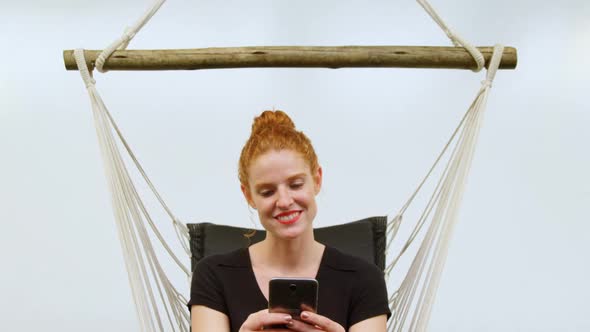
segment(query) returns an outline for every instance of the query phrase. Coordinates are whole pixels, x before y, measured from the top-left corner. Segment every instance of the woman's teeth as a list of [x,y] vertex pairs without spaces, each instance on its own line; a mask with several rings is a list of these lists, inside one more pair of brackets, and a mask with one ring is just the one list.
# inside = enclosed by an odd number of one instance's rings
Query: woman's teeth
[[283,221],[288,221],[294,219],[300,213],[298,212],[293,212],[295,213],[290,213],[292,214],[277,217],[278,220]]

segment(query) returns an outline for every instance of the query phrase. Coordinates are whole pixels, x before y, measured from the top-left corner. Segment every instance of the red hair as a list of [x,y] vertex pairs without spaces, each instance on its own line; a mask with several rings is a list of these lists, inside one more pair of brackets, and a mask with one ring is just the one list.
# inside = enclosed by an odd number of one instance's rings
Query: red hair
[[238,174],[240,182],[245,188],[249,188],[249,168],[253,161],[261,155],[269,151],[292,150],[301,154],[301,155],[308,164],[313,175],[319,169],[319,165],[317,156],[309,138],[302,131],[297,131],[293,122],[287,114],[280,110],[272,111],[267,111],[263,112],[255,118],[252,125],[251,134],[241,151]]

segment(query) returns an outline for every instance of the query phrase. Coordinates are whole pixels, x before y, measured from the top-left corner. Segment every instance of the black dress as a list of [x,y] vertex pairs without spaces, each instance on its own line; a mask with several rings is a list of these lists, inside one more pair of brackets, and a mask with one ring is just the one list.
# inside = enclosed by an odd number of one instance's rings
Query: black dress
[[[318,297],[318,313],[342,325],[346,330],[356,323],[372,317],[386,314],[388,318],[391,314],[388,306],[386,286],[382,271],[375,265],[355,257],[343,253],[334,248],[326,246],[316,278],[319,284]],[[248,248],[242,248],[223,255],[212,255],[201,260],[195,269],[191,285],[191,296],[188,305],[190,311],[191,305],[202,305],[225,314],[229,317],[231,332],[237,331],[250,314],[268,308],[268,302],[259,288],[252,268]]]

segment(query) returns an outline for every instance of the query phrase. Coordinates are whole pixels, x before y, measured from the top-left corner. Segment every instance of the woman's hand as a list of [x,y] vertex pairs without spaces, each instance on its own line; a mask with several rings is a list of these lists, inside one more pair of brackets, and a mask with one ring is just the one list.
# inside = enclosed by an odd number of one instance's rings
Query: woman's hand
[[[290,330],[286,328],[293,320],[291,316],[287,314],[275,313],[269,313],[267,308],[257,312],[249,315],[245,322],[241,326],[239,332],[251,332],[255,331],[274,332],[290,332]],[[271,328],[271,326],[285,326],[285,328]]]
[[333,321],[328,318],[312,312],[306,311],[301,312],[301,321],[293,320],[288,325],[289,330],[293,331],[306,332],[314,332],[318,331],[331,332],[345,332],[344,328],[339,324]]

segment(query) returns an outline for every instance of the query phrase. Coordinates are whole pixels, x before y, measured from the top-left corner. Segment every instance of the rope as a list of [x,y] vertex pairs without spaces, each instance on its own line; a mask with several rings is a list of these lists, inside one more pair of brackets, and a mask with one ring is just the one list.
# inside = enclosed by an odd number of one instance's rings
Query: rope
[[[112,126],[136,167],[149,187],[171,219],[177,236],[186,254],[190,257],[190,250],[188,246],[190,239],[187,226],[181,222],[178,219],[167,205],[147,175],[147,174],[139,162],[112,116],[106,107],[104,109]],[[159,240],[169,253],[174,258],[178,265],[182,267],[179,261],[169,248],[165,241],[153,223],[150,223]],[[185,267],[183,269],[187,275],[190,273]]]
[[[124,255],[141,330],[148,331],[164,330],[155,294],[152,289],[152,283],[156,285],[157,294],[165,312],[168,321],[173,331],[178,327],[182,332],[189,331],[190,317],[185,309],[186,300],[173,286],[169,281],[157,258],[144,224],[144,219],[168,253],[190,279],[191,271],[182,264],[163,238],[146,209],[133,184],[121,157],[110,128],[113,128],[143,178],[166,212],[172,220],[175,232],[185,252],[190,256],[188,228],[174,215],[152,183],[130,147],[97,91],[95,87],[95,81],[86,64],[83,50],[75,50],[74,55],[83,80],[90,95],[97,133],[112,199],[119,236]],[[100,53],[95,64],[98,71],[106,72],[103,65],[116,49],[126,49],[131,40],[159,9],[166,0],[157,0],[151,8],[130,28],[126,28],[123,36],[116,40]]]
[[[458,219],[458,214],[481,126],[488,96],[503,53],[503,46],[496,44],[488,71],[474,100],[451,137],[443,149],[443,153],[448,150],[452,142],[456,138],[456,143],[447,162],[441,178],[438,182],[430,199],[422,213],[417,224],[399,254],[386,267],[386,275],[389,275],[399,259],[414,240],[427,220],[434,211],[430,224],[406,275],[398,289],[392,294],[389,300],[393,315],[387,327],[387,331],[426,331],[447,255],[453,231]],[[394,228],[388,236],[396,235],[403,213],[399,213],[389,224]],[[440,161],[441,155],[435,160],[435,165]],[[408,207],[407,202],[402,209],[403,212]],[[393,237],[387,239],[389,245]],[[409,201],[415,197],[415,191]],[[425,183],[421,181],[419,188]]]
[[417,0],[417,1],[446,34],[453,44],[457,47],[464,47],[470,54],[474,59],[476,63],[477,67],[472,71],[478,72],[484,67],[485,63],[485,59],[481,52],[474,46],[459,36],[459,35],[452,31],[439,15],[437,13],[433,7],[429,4],[427,0]]
[[135,36],[155,14],[160,8],[166,0],[156,0],[152,6],[146,11],[142,17],[137,20],[135,24],[131,27],[127,27],[124,31],[123,35],[119,38],[114,41],[106,48],[100,53],[95,62],[95,66],[98,71],[103,73],[108,71],[104,69],[104,65],[107,59],[117,50],[125,50],[130,42]]
[[[481,118],[490,88],[499,64],[503,50],[502,46],[495,46],[490,68],[475,99],[431,167],[414,192],[387,226],[387,241],[386,250],[388,251],[399,230],[405,212],[448,150],[459,133],[459,139],[436,186],[432,195],[408,239],[398,254],[385,269],[385,277],[388,278],[399,260],[419,234],[434,208],[435,212],[427,232],[407,274],[398,290],[391,295],[389,302],[394,314],[388,325],[387,331],[402,331],[410,310],[414,307],[414,313],[409,327],[410,331],[425,331],[427,325],[447,253],[451,235],[457,218],[458,208],[464,190],[465,182],[470,166],[477,136],[481,123]],[[465,48],[476,62],[475,72],[479,72],[485,65],[485,59],[478,49],[452,31],[426,0],[416,0],[420,4],[445,33],[455,46]],[[417,304],[412,302],[421,281],[422,287]],[[430,263],[426,276],[422,279],[424,269],[430,258]],[[474,117],[479,121],[474,121]]]
[[[124,256],[133,297],[142,331],[164,331],[164,323],[160,316],[160,308],[163,308],[168,322],[172,330],[188,331],[190,318],[186,311],[186,301],[171,284],[158,260],[145,224],[148,224],[160,242],[179,267],[189,276],[191,271],[182,264],[164,240],[150,216],[137,191],[126,168],[115,140],[114,131],[118,136],[146,181],[173,220],[177,235],[188,237],[188,230],[172,213],[156,190],[131,150],[95,87],[95,81],[87,67],[83,50],[77,49],[74,54],[80,73],[89,93],[101,152],[112,200],[117,228]],[[188,244],[180,241],[184,248],[188,248]],[[155,293],[152,284],[157,289]]]
[[[455,46],[460,47],[464,47],[472,56],[476,62],[477,67],[474,71],[479,72],[485,65],[485,59],[480,51],[475,47],[452,31],[427,0],[416,0],[418,2],[445,33]],[[439,154],[432,166],[413,193],[393,219],[388,224],[388,229],[395,229],[396,234],[400,225],[403,214],[412,202],[425,183],[430,177],[436,167],[442,158],[460,130],[463,126],[468,113],[466,113],[458,125],[445,146]],[[424,224],[424,215],[423,215],[413,232],[407,244],[402,249],[394,261],[394,265],[407,249],[407,248]],[[488,76],[484,82],[490,87],[498,67],[489,66],[494,70],[488,70]],[[387,245],[388,250],[394,237],[394,236],[390,236]],[[390,270],[385,272],[390,274]],[[429,204],[433,201],[431,200]]]

